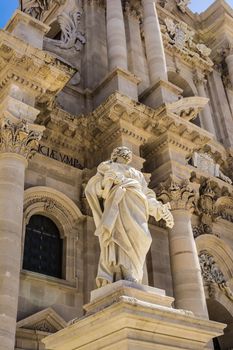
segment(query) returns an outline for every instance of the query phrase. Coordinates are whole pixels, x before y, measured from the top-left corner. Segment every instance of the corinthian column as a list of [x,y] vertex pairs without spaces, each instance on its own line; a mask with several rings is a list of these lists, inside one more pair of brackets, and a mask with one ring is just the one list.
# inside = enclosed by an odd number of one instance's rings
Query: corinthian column
[[107,38],[108,50],[109,66],[110,70],[117,68],[121,68],[127,70],[128,66],[127,61],[127,57],[126,38],[124,20],[121,0],[106,0],[107,20]]
[[43,127],[35,125],[28,125],[26,121],[19,120],[13,117],[11,119],[5,118],[1,119],[0,132],[0,282],[0,348],[6,350],[14,350],[17,313],[20,271],[23,209],[24,195],[24,183],[25,169],[29,159],[33,154],[37,148],[39,140],[42,134]]
[[160,80],[168,80],[167,72],[165,55],[162,38],[157,12],[155,4],[155,0],[142,0],[143,7],[144,13],[144,29],[146,50],[149,69],[150,79],[152,84]]
[[[210,108],[209,104],[207,104],[201,113],[202,118],[201,119],[201,124],[205,130],[209,131],[211,133],[215,136],[216,136],[215,128],[214,125]],[[200,97],[204,97],[207,98],[207,95],[205,89],[205,84],[206,82],[204,78],[204,75],[197,72],[196,73],[194,77],[194,82],[197,88],[198,94]]]
[[194,206],[195,198],[195,192],[185,183],[181,185],[172,182],[172,183],[165,185],[159,194],[158,198],[164,202],[170,201],[175,224],[173,228],[169,230],[169,244],[171,268],[172,274],[174,295],[176,308],[181,309],[190,310],[197,316],[204,318],[208,318],[208,314],[200,266],[196,247],[192,231],[191,220],[192,210]]

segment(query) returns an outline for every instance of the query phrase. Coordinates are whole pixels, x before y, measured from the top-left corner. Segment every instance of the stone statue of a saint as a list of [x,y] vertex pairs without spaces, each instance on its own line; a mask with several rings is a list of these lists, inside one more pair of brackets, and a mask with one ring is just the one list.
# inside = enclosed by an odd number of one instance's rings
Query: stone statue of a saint
[[96,227],[95,235],[98,236],[101,250],[97,278],[96,277],[97,286],[101,287],[107,284],[122,279],[138,283],[142,283],[143,273],[143,268],[147,253],[150,247],[152,239],[148,227],[149,214],[157,220],[164,219],[168,227],[172,228],[174,224],[172,215],[169,209],[169,205],[164,205],[156,199],[154,191],[150,190],[142,173],[129,165],[132,159],[132,152],[126,147],[117,147],[113,152],[111,156],[111,160],[103,162],[98,166],[96,175],[89,180],[85,190],[86,197],[92,211]]

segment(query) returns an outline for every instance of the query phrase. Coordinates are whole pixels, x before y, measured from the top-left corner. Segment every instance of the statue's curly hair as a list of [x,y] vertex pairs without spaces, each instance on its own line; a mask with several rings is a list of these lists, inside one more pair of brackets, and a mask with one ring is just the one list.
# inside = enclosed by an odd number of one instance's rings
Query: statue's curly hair
[[114,149],[111,155],[111,160],[114,162],[116,162],[118,157],[121,157],[125,159],[127,163],[130,163],[132,159],[132,151],[127,147],[122,146]]

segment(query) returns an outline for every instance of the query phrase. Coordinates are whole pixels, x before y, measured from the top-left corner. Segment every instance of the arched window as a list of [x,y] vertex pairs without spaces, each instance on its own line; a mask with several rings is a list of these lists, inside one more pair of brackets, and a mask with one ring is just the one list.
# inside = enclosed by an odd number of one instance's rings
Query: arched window
[[62,240],[58,229],[54,222],[46,216],[38,215],[33,215],[30,220],[26,228],[24,248],[23,269],[59,278],[63,277],[62,276]]

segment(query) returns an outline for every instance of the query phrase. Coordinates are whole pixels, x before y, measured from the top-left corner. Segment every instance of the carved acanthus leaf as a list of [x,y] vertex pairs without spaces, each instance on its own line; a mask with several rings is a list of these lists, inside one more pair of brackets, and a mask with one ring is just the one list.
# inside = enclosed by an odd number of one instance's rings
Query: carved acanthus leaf
[[0,153],[16,153],[26,158],[26,159],[30,159],[37,151],[39,142],[42,136],[44,128],[40,126],[36,125],[33,126],[28,124],[26,120],[18,120],[14,122],[7,118],[3,118],[1,122],[0,129]]
[[180,183],[177,182],[172,179],[168,179],[168,181],[164,183],[160,184],[160,185],[156,191],[157,197],[158,199],[164,203],[170,202],[172,210],[180,209],[191,210],[195,207],[197,199],[195,190],[192,188],[188,181],[184,181]]

